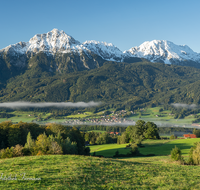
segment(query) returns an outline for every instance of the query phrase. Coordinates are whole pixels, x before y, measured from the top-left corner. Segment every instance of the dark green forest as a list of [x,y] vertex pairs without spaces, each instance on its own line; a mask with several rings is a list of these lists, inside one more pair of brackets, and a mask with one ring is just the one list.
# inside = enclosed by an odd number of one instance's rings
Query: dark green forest
[[40,53],[29,60],[29,66],[25,69],[19,72],[8,65],[9,61],[7,61],[5,66],[5,61],[6,60],[0,59],[2,65],[4,62],[4,66],[1,71],[0,84],[0,102],[14,101],[49,102],[59,102],[66,101],[74,102],[83,101],[87,102],[92,101],[102,101],[104,108],[109,107],[131,110],[139,107],[152,106],[175,103],[198,104],[200,103],[200,89],[198,88],[200,84],[200,70],[192,67],[178,66],[159,63],[151,63],[145,60],[136,59],[140,62],[128,63],[106,62],[97,68],[89,70],[73,70],[73,72],[62,70],[62,72],[50,70],[51,62],[47,55]]

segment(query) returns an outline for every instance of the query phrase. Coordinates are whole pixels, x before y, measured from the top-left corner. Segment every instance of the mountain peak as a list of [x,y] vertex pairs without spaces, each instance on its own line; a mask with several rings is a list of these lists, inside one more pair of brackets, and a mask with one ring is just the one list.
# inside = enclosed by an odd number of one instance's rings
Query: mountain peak
[[145,58],[152,62],[163,62],[169,64],[171,64],[171,61],[177,60],[180,61],[189,60],[199,62],[200,60],[200,55],[194,51],[186,45],[177,45],[172,42],[165,40],[153,40],[151,41],[147,41],[142,44],[138,47],[134,47],[124,53],[137,57],[144,58]]
[[89,58],[91,53],[99,56],[103,58],[104,60],[121,62],[130,58],[138,57],[139,58],[144,58],[152,62],[162,62],[168,64],[179,64],[181,61],[184,65],[187,60],[190,66],[191,61],[200,64],[200,54],[195,52],[190,48],[186,45],[177,45],[172,42],[165,40],[157,40],[147,41],[141,44],[140,46],[131,48],[127,51],[123,52],[111,43],[101,42],[93,40],[82,43],[76,40],[71,36],[67,34],[62,30],[54,29],[49,32],[42,34],[37,34],[28,41],[30,42],[20,42],[16,44],[8,46],[0,51],[1,52],[5,52],[15,56],[22,54],[24,55],[29,54],[33,55],[39,52],[45,52],[46,54],[65,53],[77,53],[80,55],[83,51]]

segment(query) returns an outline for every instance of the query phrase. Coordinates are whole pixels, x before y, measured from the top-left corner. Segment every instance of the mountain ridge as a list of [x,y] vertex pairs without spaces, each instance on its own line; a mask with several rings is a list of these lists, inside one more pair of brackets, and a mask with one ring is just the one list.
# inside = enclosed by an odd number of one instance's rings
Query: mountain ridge
[[[43,52],[49,55],[64,54],[75,54],[81,56],[81,54],[85,54],[89,59],[92,58],[91,54],[95,54],[103,59],[103,60],[108,61],[124,62],[125,60],[135,58],[144,58],[151,62],[161,62],[167,64],[183,65],[188,66],[192,66],[200,68],[200,53],[195,53],[192,49],[185,45],[177,45],[172,42],[165,40],[159,40],[147,41],[137,47],[132,48],[123,52],[118,48],[111,43],[95,41],[96,40],[89,40],[82,43],[76,40],[71,36],[65,33],[63,30],[54,29],[46,34],[37,34],[28,41],[30,42],[20,42],[6,47],[0,50],[0,53],[5,53],[14,56],[19,57],[25,54],[29,58],[38,53]],[[24,63],[20,65],[24,65]]]

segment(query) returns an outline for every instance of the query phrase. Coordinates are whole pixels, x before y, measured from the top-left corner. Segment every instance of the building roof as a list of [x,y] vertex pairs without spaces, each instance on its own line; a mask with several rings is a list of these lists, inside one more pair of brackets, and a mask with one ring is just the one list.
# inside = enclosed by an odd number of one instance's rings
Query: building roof
[[193,138],[197,138],[195,134],[186,134],[182,135],[186,138],[188,137]]

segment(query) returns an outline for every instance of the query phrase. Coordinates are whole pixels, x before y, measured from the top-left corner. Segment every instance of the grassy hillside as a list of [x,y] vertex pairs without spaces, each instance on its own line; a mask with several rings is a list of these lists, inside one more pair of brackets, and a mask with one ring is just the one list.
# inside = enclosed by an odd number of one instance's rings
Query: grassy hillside
[[[140,158],[117,159],[67,155],[45,155],[47,156],[23,157],[4,159],[0,159],[1,166],[0,173],[3,173],[0,179],[0,189],[60,189],[86,189],[84,190],[93,189],[167,189],[199,189],[200,177],[199,179],[200,166],[179,165],[170,161],[169,156],[144,157]],[[2,180],[10,177],[18,180]],[[189,141],[188,147],[192,145],[190,143]],[[159,146],[160,145],[153,145],[159,147]],[[160,149],[161,152],[164,149]]]

